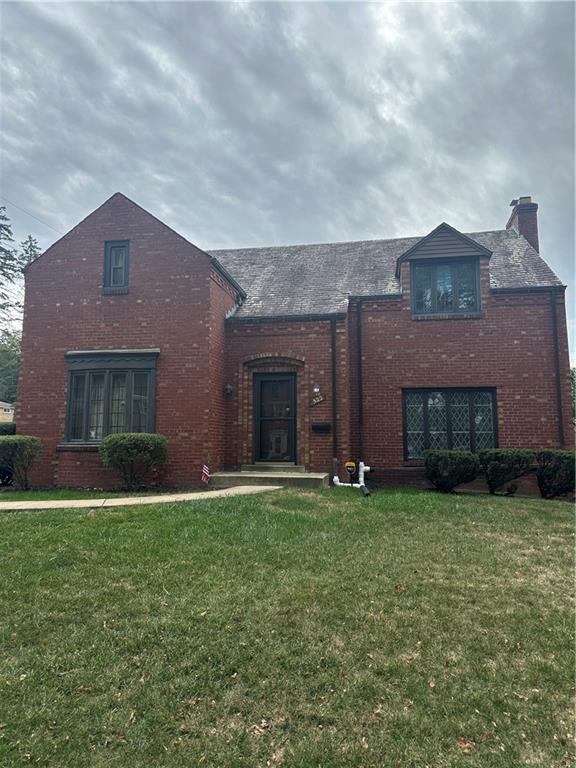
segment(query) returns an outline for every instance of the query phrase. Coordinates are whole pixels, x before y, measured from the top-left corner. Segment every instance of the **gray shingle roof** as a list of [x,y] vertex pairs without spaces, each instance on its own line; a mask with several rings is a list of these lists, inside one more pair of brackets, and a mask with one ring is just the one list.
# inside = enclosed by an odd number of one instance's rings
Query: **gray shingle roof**
[[[397,239],[209,251],[245,290],[247,297],[235,317],[262,317],[341,313],[346,311],[349,295],[391,295],[400,293],[400,286],[395,274],[397,258],[421,239],[421,237]],[[473,233],[466,235],[493,252],[490,262],[491,288],[525,288],[562,286],[561,282],[528,242],[514,230],[510,229]]]

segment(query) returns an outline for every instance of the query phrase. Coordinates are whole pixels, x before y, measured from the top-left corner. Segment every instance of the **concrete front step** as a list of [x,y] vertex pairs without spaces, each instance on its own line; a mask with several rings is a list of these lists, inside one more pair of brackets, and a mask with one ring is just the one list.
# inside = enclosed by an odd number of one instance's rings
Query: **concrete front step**
[[241,466],[241,472],[271,472],[282,473],[291,472],[303,473],[306,471],[304,465],[297,465],[287,462],[278,463],[272,462],[262,462],[254,464],[245,464]]
[[263,472],[249,471],[247,472],[218,472],[213,474],[211,479],[215,488],[223,488],[241,485],[256,485],[260,486],[267,485],[289,487],[320,488],[329,487],[329,473],[295,472],[277,472],[267,471]]

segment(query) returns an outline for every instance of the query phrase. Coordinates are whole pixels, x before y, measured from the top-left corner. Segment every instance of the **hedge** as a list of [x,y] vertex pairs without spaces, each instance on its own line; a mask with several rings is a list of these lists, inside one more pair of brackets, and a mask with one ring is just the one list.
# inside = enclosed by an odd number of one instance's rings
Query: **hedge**
[[425,469],[427,478],[439,491],[450,492],[459,484],[473,481],[477,476],[479,468],[478,456],[469,451],[459,450],[427,450],[425,454]]
[[[7,486],[11,485],[13,477],[13,473],[11,468],[0,463],[0,486]],[[0,422],[0,436],[9,435],[14,435],[16,432],[16,426],[14,422]]]
[[120,474],[125,488],[129,490],[134,490],[143,486],[146,476],[153,470],[163,465],[167,459],[167,445],[166,438],[160,434],[140,433],[120,433],[108,435],[104,438],[99,449],[103,463],[113,468]]
[[10,472],[16,485],[19,489],[26,490],[29,488],[29,474],[30,470],[37,460],[40,454],[41,448],[41,442],[40,438],[24,435],[5,435],[0,437],[0,466],[6,471]]
[[496,490],[507,483],[512,483],[506,488],[507,493],[512,494],[517,490],[517,485],[510,482],[527,473],[534,461],[534,452],[526,449],[516,449],[512,448],[504,449],[495,448],[482,450],[478,453],[481,470],[485,473],[490,493],[494,494]]
[[575,491],[575,452],[571,450],[550,449],[540,451],[536,453],[537,470],[536,475],[540,493],[543,498],[549,499]]

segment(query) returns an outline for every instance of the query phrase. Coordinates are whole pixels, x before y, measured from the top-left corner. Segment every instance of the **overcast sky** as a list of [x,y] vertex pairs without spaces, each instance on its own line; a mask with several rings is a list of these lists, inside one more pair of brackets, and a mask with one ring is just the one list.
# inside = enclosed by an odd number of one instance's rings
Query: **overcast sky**
[[[444,220],[464,232],[505,227],[511,198],[530,194],[538,203],[542,254],[569,288],[569,316],[574,315],[574,5],[570,3],[356,4],[100,3],[0,3],[1,40],[2,141],[1,195],[63,233],[116,191],[122,191],[203,248],[282,244],[420,235]],[[32,233],[45,248],[59,235],[6,202],[18,239]]]

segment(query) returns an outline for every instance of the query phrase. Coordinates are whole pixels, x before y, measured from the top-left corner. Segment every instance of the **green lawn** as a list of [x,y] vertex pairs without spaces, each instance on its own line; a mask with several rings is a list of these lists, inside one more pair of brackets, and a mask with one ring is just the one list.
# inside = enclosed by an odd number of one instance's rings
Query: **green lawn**
[[52,489],[48,490],[31,490],[27,491],[15,490],[3,490],[0,494],[0,502],[21,501],[67,500],[80,499],[103,498],[126,495],[121,493],[116,492],[104,491],[96,489]]
[[175,766],[329,768],[344,766],[378,768],[572,766],[571,742],[574,626],[573,613],[573,509],[566,503],[409,491],[380,492],[367,499],[349,490],[336,489],[319,492],[290,491],[154,507],[0,514],[0,643],[0,766]]
[[[23,501],[65,500],[101,498],[113,498],[129,496],[158,495],[168,491],[165,489],[159,489],[151,491],[129,492],[115,491],[96,489],[50,489],[46,490],[30,490],[26,491],[14,490],[4,490],[0,491],[0,502]],[[205,486],[201,488],[191,488],[190,491],[197,491],[204,490]]]

